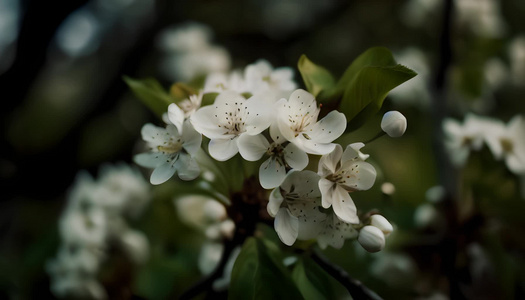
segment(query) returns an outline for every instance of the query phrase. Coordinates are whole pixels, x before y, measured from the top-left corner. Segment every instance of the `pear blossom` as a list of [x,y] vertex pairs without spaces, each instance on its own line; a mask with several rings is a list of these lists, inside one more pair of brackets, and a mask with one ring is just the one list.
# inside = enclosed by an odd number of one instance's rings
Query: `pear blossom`
[[337,249],[342,248],[345,240],[355,238],[358,236],[358,231],[354,228],[352,224],[347,223],[342,220],[335,214],[333,210],[327,210],[327,216],[320,226],[322,229],[317,237],[317,241],[320,247],[324,249],[329,245]]
[[181,119],[179,111],[175,107],[179,107],[182,112],[185,118],[189,118],[196,110],[200,108],[202,101],[203,96],[203,92],[200,91],[196,94],[190,95],[187,99],[183,99],[180,103],[176,104],[171,104],[168,108],[168,114],[171,106],[171,113],[178,116],[173,116],[169,119]]
[[445,119],[442,124],[443,130],[445,137],[445,147],[450,157],[452,163],[457,166],[463,166],[467,160],[471,150],[479,151],[483,147],[484,136],[502,126],[498,121],[482,117],[470,113],[466,115],[463,124],[453,119],[449,118]]
[[407,121],[405,117],[400,112],[396,111],[390,111],[385,113],[383,117],[381,123],[381,129],[391,137],[401,137],[406,130],[407,126]]
[[294,73],[292,68],[285,67],[273,69],[272,65],[268,61],[261,59],[256,62],[247,66],[244,71],[246,85],[248,92],[254,94],[264,92],[270,90],[292,91],[296,89],[296,84],[293,80]]
[[134,157],[135,162],[140,165],[145,167],[154,168],[149,181],[154,185],[163,183],[169,179],[177,172],[180,179],[185,180],[194,180],[200,173],[200,169],[193,157],[200,148],[202,137],[193,127],[187,119],[183,124],[182,132],[180,132],[174,124],[168,124],[165,129],[149,123],[143,126],[141,133],[143,138],[151,149],[151,152],[143,153],[139,154]]
[[234,91],[238,93],[242,93],[247,92],[246,84],[242,74],[238,71],[234,71],[230,73],[221,73],[217,72],[208,74],[205,80],[203,91],[203,93],[220,93],[227,90]]
[[254,96],[250,97],[248,100],[238,93],[231,91],[224,91],[217,96],[213,105],[206,106],[201,108],[191,116],[191,121],[196,130],[211,140],[208,147],[210,155],[216,160],[223,161],[230,159],[239,152],[238,142],[238,138],[243,135],[257,135],[269,127],[272,121],[272,107],[266,99]]
[[386,238],[391,232],[392,233],[394,229],[391,223],[383,216],[378,214],[375,214],[370,217],[370,225],[374,226],[378,228],[382,231]]
[[273,141],[271,144],[264,136],[260,135],[251,136],[249,135],[244,135],[239,138],[239,151],[242,157],[249,161],[258,161],[265,153],[268,157],[261,165],[259,169],[259,177],[262,188],[271,189],[279,186],[286,176],[287,169],[303,170],[308,165],[308,155],[294,144],[287,142],[275,126],[270,126],[270,135]]
[[495,126],[493,131],[485,135],[485,139],[494,156],[498,159],[504,159],[509,170],[515,174],[521,175],[525,174],[525,122],[520,114],[512,118],[506,126]]
[[270,216],[275,217],[274,227],[279,237],[284,244],[291,246],[297,239],[302,240],[308,240],[316,237],[322,228],[320,224],[326,219],[326,215],[319,211],[321,194],[317,185],[319,178],[317,174],[311,171],[298,171],[292,170],[288,174],[282,184],[271,192],[267,210]]
[[325,208],[332,206],[335,213],[339,218],[345,222],[358,225],[359,221],[357,214],[357,209],[349,193],[355,191],[366,190],[372,187],[376,178],[376,170],[372,165],[364,161],[369,156],[361,153],[360,149],[365,145],[362,143],[355,143],[347,146],[344,153],[340,145],[336,145],[334,151],[329,154],[322,156],[319,162],[318,173],[321,177],[319,181],[319,186],[322,196],[322,206]]
[[332,142],[342,134],[346,128],[346,119],[345,115],[337,111],[333,111],[319,121],[317,120],[320,110],[313,95],[302,89],[298,89],[291,94],[288,100],[283,98],[276,103],[277,111],[277,126],[283,137],[307,153],[321,155],[327,154],[333,151],[335,146]]

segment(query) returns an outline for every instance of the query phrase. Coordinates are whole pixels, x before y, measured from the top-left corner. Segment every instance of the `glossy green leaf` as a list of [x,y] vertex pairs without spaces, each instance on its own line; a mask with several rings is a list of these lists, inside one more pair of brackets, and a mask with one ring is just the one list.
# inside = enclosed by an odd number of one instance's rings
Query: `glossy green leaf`
[[155,79],[148,78],[139,80],[124,76],[124,80],[131,89],[136,96],[151,110],[160,117],[161,117],[163,113],[167,112],[167,109],[170,104],[175,102],[175,98],[174,100]]
[[339,299],[343,293],[346,294],[347,298],[349,297],[347,290],[315,263],[308,259],[299,259],[292,272],[292,277],[297,286],[305,299],[309,300],[310,299],[314,300],[321,299]]
[[300,58],[298,62],[298,68],[301,75],[308,91],[316,97],[321,102],[334,92],[334,88],[336,87],[336,82],[334,78],[330,72],[321,66],[316,64],[311,61],[303,54]]
[[304,299],[292,280],[290,275],[282,263],[282,260],[277,259],[279,255],[276,248],[267,246],[266,243],[256,238],[251,237],[246,240],[236,261],[233,268],[229,293],[229,299]]
[[417,75],[415,72],[404,66],[397,64],[391,53],[388,49],[381,47],[376,47],[368,50],[359,56],[347,69],[337,84],[336,90],[343,91],[342,99],[338,109],[345,114],[348,122],[351,122],[352,127],[360,126],[372,115],[379,111],[389,91]]

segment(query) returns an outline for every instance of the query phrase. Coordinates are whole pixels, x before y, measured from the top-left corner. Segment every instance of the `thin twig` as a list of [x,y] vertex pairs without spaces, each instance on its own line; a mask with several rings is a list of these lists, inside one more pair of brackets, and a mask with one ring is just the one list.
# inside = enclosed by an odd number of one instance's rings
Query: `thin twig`
[[367,299],[378,300],[382,299],[381,297],[367,287],[361,282],[353,278],[343,269],[339,266],[335,265],[328,260],[323,254],[318,251],[314,250],[311,255],[311,258],[321,267],[335,279],[341,283],[349,292],[353,299]]

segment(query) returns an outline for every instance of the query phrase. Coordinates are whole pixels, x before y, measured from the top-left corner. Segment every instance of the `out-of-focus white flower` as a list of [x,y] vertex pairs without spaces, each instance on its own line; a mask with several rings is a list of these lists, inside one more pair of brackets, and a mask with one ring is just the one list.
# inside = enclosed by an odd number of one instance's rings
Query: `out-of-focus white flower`
[[273,69],[272,65],[268,61],[261,59],[254,63],[247,66],[244,71],[246,86],[249,93],[256,94],[271,90],[292,91],[296,89],[296,84],[293,79],[294,74],[293,69],[286,67]]
[[414,27],[418,27],[422,25],[427,21],[430,14],[434,12],[439,11],[439,5],[441,5],[441,0],[408,0],[401,9],[400,14],[401,21],[405,22],[408,25]]
[[77,209],[73,210],[73,209],[67,211],[64,216],[60,219],[59,224],[60,233],[63,240],[74,244],[86,246],[100,246],[104,245],[107,234],[107,224],[106,215],[103,209],[87,202],[84,210]]
[[[260,135],[252,136],[248,135],[244,135],[239,138],[239,152],[244,159],[251,161],[257,161],[265,154],[270,157],[262,163],[259,169],[259,178],[262,187],[266,189],[274,188],[280,185],[286,176],[286,166],[299,171],[304,169],[308,163],[308,155],[294,144],[287,141],[279,132],[275,126],[270,126],[270,135],[273,141],[271,144],[264,136]],[[288,143],[286,146],[282,144]]]
[[200,23],[191,22],[182,25],[170,27],[163,31],[159,37],[158,43],[161,49],[165,51],[173,51],[184,52],[201,49],[207,47],[211,39],[212,35],[210,28]]
[[397,111],[390,111],[385,113],[382,119],[381,123],[381,127],[383,131],[387,133],[390,137],[394,137],[394,138],[402,136],[406,130],[407,126],[407,121],[404,115]]
[[473,114],[467,114],[463,124],[455,120],[449,118],[444,120],[442,125],[446,140],[445,141],[445,147],[453,164],[457,166],[463,166],[466,162],[471,150],[479,150],[482,148],[485,135],[489,134],[494,131],[499,131],[498,127],[502,126],[501,122],[491,119],[485,117],[481,117]]
[[332,152],[335,146],[332,142],[342,134],[346,128],[346,119],[345,115],[334,110],[318,122],[317,120],[320,110],[313,95],[304,90],[298,89],[291,94],[288,100],[284,99],[279,100],[276,104],[277,110],[277,117],[276,122],[281,135],[286,139],[307,153],[313,154],[322,155]]
[[485,138],[488,145],[496,159],[504,159],[509,170],[516,174],[525,174],[525,122],[520,114],[512,118],[506,126],[495,126],[491,132],[485,134]]
[[236,260],[241,251],[241,247],[236,247],[232,252],[226,263],[223,273],[223,276],[219,278],[213,282],[213,289],[217,291],[222,291],[228,288],[229,284],[230,284],[232,271]]
[[370,267],[371,273],[376,277],[384,281],[388,286],[400,288],[406,287],[412,285],[417,274],[417,266],[413,259],[410,256],[403,253],[393,253],[387,251],[376,254],[375,258]]
[[425,193],[425,200],[431,203],[438,203],[444,200],[446,196],[446,190],[441,186],[439,184],[428,189]]
[[363,248],[369,252],[377,252],[381,250],[385,247],[385,237],[382,231],[378,228],[374,226],[368,225],[362,228],[359,232],[358,241]]
[[359,220],[357,213],[357,209],[349,193],[355,191],[366,190],[372,187],[376,178],[376,170],[372,165],[364,161],[368,156],[363,154],[359,150],[365,145],[362,143],[355,143],[347,146],[344,153],[340,145],[336,145],[335,149],[332,153],[322,156],[319,162],[318,173],[321,177],[319,181],[319,186],[322,196],[322,206],[325,208],[332,206],[337,216],[347,223],[358,224]]
[[493,0],[458,0],[453,2],[455,3],[456,20],[459,26],[465,26],[475,34],[481,36],[495,38],[501,37],[505,34],[507,26],[501,14],[499,1]]
[[183,123],[183,129],[181,134],[174,125],[168,124],[166,128],[157,127],[149,123],[143,126],[141,134],[143,139],[146,141],[152,152],[141,153],[135,156],[134,161],[138,164],[145,167],[154,168],[150,178],[152,184],[160,184],[166,181],[170,178],[177,172],[179,177],[184,180],[193,180],[201,173],[198,165],[192,156],[199,150],[202,140],[202,136],[196,131],[188,120]]
[[484,70],[484,77],[489,89],[493,90],[497,89],[501,86],[507,81],[509,72],[504,64],[501,59],[497,58],[491,58],[485,63]]
[[201,133],[210,139],[209,148],[210,155],[217,160],[222,161],[228,160],[238,153],[239,149],[238,144],[238,138],[243,135],[257,135],[269,127],[272,121],[272,106],[264,99],[253,96],[247,100],[241,95],[232,91],[225,91],[218,95],[213,105],[203,107],[192,115],[191,121],[197,131]]
[[81,272],[87,274],[94,274],[98,271],[101,261],[104,257],[104,253],[93,247],[86,247],[82,245],[68,242],[62,244],[59,248],[56,258],[49,261],[46,265],[46,271],[54,275],[75,272]]
[[508,49],[508,53],[510,61],[510,68],[513,83],[517,85],[523,85],[525,81],[525,36],[522,35],[517,37],[512,40],[510,44]]
[[135,168],[131,168],[129,165],[121,163],[116,165],[105,165],[101,166],[99,174],[99,186],[108,190],[107,197],[101,197],[96,199],[98,204],[116,213],[121,214],[123,213],[132,217],[138,217],[142,212],[151,199],[150,187],[140,172]]
[[198,76],[207,74],[213,72],[224,72],[228,71],[231,65],[231,61],[229,53],[222,47],[211,44],[212,32],[206,25],[192,22],[179,26],[170,28],[164,31],[159,39],[159,46],[164,52],[165,56],[160,67],[166,76],[173,81],[188,81]]
[[135,264],[142,264],[146,262],[149,257],[149,243],[147,237],[141,232],[134,230],[128,230],[121,234],[120,239],[121,245],[124,251]]
[[234,71],[229,74],[225,73],[210,73],[206,78],[203,91],[205,93],[220,93],[228,90],[233,91],[238,93],[242,93],[247,92],[246,84],[242,75],[239,71]]
[[50,289],[54,295],[60,298],[89,299],[100,300],[108,299],[108,297],[106,292],[102,285],[98,282],[94,276],[86,276],[82,274],[75,273],[71,274],[66,274],[62,276],[59,276],[51,281]]
[[419,205],[416,209],[414,213],[414,222],[417,227],[422,229],[438,225],[442,221],[443,221],[439,213],[433,205],[428,203],[426,204]]
[[274,227],[279,237],[283,243],[289,246],[293,244],[297,239],[306,240],[316,237],[321,229],[319,225],[327,216],[320,212],[318,208],[320,203],[320,192],[317,186],[319,176],[315,173],[311,171],[296,171],[292,170],[288,174],[281,185],[271,192],[267,210],[270,216],[275,217]]
[[[409,47],[395,54],[396,60],[400,64],[408,66],[415,71],[418,75],[390,91],[388,95],[397,106],[402,106],[409,105],[417,107],[421,109],[428,109],[431,102],[431,98],[429,89],[430,75],[430,69],[428,59],[424,52],[417,48]],[[412,19],[412,16],[407,19]]]
[[202,246],[200,251],[198,263],[198,267],[202,274],[207,275],[214,271],[218,264],[221,258],[225,246],[221,243],[215,242],[205,242]]
[[178,107],[184,112],[184,117],[187,118],[191,117],[191,116],[196,110],[200,108],[202,101],[203,94],[201,90],[198,94],[190,95],[188,99],[185,99],[178,103]]
[[392,233],[394,229],[391,223],[383,216],[378,214],[375,214],[370,217],[370,225],[374,226],[380,229],[386,237],[391,233]]

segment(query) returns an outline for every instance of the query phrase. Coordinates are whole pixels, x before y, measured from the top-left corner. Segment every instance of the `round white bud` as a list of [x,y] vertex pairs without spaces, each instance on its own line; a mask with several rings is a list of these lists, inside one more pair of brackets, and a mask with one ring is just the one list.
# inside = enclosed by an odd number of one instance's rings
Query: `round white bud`
[[377,252],[381,250],[385,247],[385,237],[382,231],[378,228],[374,226],[369,225],[362,228],[359,233],[358,241],[363,248],[369,252]]
[[387,133],[391,137],[401,137],[406,130],[407,126],[407,121],[404,115],[397,111],[390,111],[385,113],[382,119],[381,123],[381,127],[383,131]]
[[371,225],[376,227],[380,229],[386,237],[387,236],[393,231],[393,227],[389,221],[383,216],[378,214],[377,214],[370,216],[371,224]]

